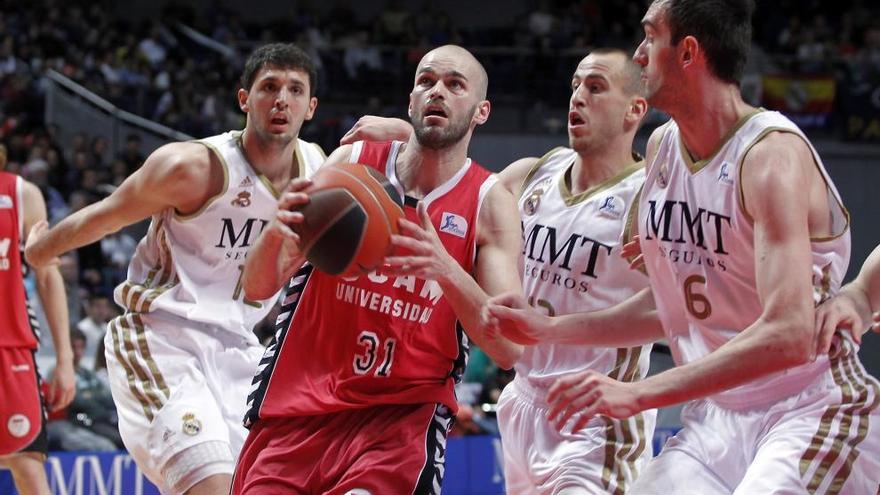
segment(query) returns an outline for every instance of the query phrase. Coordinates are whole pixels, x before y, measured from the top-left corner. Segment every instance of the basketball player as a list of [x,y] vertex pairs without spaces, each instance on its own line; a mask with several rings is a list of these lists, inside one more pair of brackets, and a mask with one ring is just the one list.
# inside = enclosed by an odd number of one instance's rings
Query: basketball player
[[4,148],[0,153],[0,300],[3,304],[0,314],[0,419],[0,466],[11,469],[18,494],[50,494],[44,467],[48,445],[43,398],[51,411],[62,409],[72,401],[75,391],[72,351],[68,334],[68,313],[63,281],[56,263],[35,269],[36,288],[46,315],[55,347],[56,365],[45,399],[41,396],[39,375],[34,357],[39,341],[39,327],[28,302],[23,277],[27,269],[22,256],[23,242],[32,226],[46,218],[46,207],[40,191],[36,186],[16,175],[2,171],[7,161]]
[[856,279],[842,288],[838,295],[820,305],[817,309],[816,324],[819,335],[819,349],[828,352],[832,345],[831,336],[835,335],[838,329],[849,329],[856,344],[861,344],[861,335],[869,330],[880,333],[880,246],[869,255],[864,263]]
[[175,143],[161,147],[109,197],[66,218],[47,233],[45,225],[35,230],[36,240],[26,248],[28,259],[38,266],[61,253],[95,241],[126,226],[151,216],[152,222],[129,267],[128,280],[115,289],[115,300],[126,312],[111,322],[105,341],[110,383],[119,414],[119,427],[124,443],[143,472],[165,493],[228,493],[234,464],[246,434],[241,422],[249,386],[263,349],[251,330],[273,306],[275,293],[253,301],[243,296],[240,279],[247,252],[262,230],[276,214],[277,199],[292,178],[308,176],[325,158],[320,148],[297,138],[303,122],[312,118],[316,105],[314,64],[304,52],[291,44],[270,44],[257,49],[246,62],[238,95],[239,107],[247,114],[246,129],[191,142]]
[[[867,375],[854,353],[814,356],[814,305],[837,291],[849,257],[848,215],[816,152],[801,131],[781,114],[752,108],[743,101],[737,85],[749,46],[753,3],[749,0],[656,0],[643,19],[645,37],[633,59],[641,65],[649,102],[672,116],[673,120],[657,129],[648,143],[647,177],[638,208],[641,246],[654,297],[637,296],[645,313],[654,305],[678,366],[639,382],[627,383],[590,371],[560,379],[550,390],[551,414],[562,426],[574,413],[625,418],[642,410],[689,401],[682,413],[683,428],[648,466],[629,491],[637,494],[876,493],[880,458],[880,439],[877,428],[878,383]],[[620,312],[616,317],[625,325],[626,313]]]
[[[453,387],[463,371],[470,337],[503,367],[511,367],[522,350],[503,339],[488,337],[479,313],[487,295],[520,287],[515,265],[520,240],[514,199],[495,177],[466,156],[474,128],[486,121],[490,111],[485,70],[469,52],[457,46],[443,46],[428,53],[419,63],[408,107],[414,131],[407,142],[360,142],[338,148],[328,162],[361,162],[386,174],[405,204],[406,220],[400,221],[404,235],[393,238],[396,246],[406,248],[388,259],[389,266],[380,271],[346,278],[329,276],[303,265],[296,237],[285,222],[296,222],[292,217],[277,217],[256,243],[245,268],[244,292],[253,299],[273,294],[293,275],[293,281],[285,299],[276,340],[269,348],[256,378],[246,422],[252,427],[236,470],[232,493],[287,494],[291,493],[362,494],[439,493],[443,476],[446,436],[457,407]],[[281,200],[280,210],[307,201],[306,194],[298,193]]]
[[[644,273],[630,271],[620,255],[621,247],[630,237],[630,209],[644,180],[643,163],[632,155],[633,138],[648,105],[639,95],[640,70],[624,51],[599,49],[582,60],[573,76],[569,133],[571,148],[556,148],[541,158],[523,158],[506,167],[498,179],[519,198],[520,216],[524,227],[523,288],[531,304],[548,316],[601,308],[623,301],[649,285]],[[651,345],[637,346],[663,337],[662,328],[656,324],[623,330],[636,347],[622,349],[594,347],[599,337],[579,329],[571,335],[555,334],[544,325],[528,336],[511,328],[510,337],[529,346],[516,364],[517,378],[505,389],[499,402],[498,418],[503,442],[506,486],[509,493],[607,493],[625,489],[651,454],[650,442],[656,416],[653,410],[626,420],[596,420],[584,431],[560,434],[547,419],[546,390],[561,374],[590,368],[631,380],[645,377]],[[344,144],[360,137],[400,133],[407,124],[395,120],[365,115],[342,139]],[[509,324],[518,316],[537,319],[519,291],[495,299],[496,312]],[[503,302],[524,311],[515,311],[498,304]]]
[[[633,206],[644,180],[644,162],[632,152],[634,136],[648,105],[640,95],[640,70],[623,50],[599,50],[582,59],[573,75],[568,121],[569,148],[555,148],[541,158],[523,158],[506,167],[499,177],[518,196],[524,241],[522,263],[523,289],[528,301],[520,295],[506,296],[507,304],[520,308],[531,306],[549,316],[604,308],[620,302],[649,286],[646,274],[629,269],[619,250],[630,238]],[[503,442],[505,478],[508,494],[578,494],[623,493],[652,455],[651,443],[657,411],[651,410],[626,419],[593,418],[584,430],[559,432],[548,419],[547,391],[559,375],[589,369],[627,382],[642,379],[647,373],[651,345],[637,345],[662,338],[662,330],[656,325],[647,328],[635,327],[626,331],[634,346],[617,348],[596,346],[589,338],[576,345],[553,334],[520,343],[530,344],[516,364],[516,379],[503,391],[498,405],[498,421]]]

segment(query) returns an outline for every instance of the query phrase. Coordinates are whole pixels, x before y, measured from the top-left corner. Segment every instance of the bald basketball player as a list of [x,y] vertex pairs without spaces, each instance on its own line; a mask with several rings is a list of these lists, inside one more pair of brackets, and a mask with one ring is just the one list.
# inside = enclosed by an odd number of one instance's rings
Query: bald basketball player
[[297,138],[303,122],[311,119],[316,107],[316,69],[307,54],[292,44],[271,44],[255,49],[246,62],[237,96],[240,109],[247,114],[245,129],[191,142],[172,143],[159,148],[109,197],[75,213],[47,231],[45,225],[35,230],[26,252],[28,260],[38,267],[58,255],[97,240],[128,225],[152,216],[148,233],[139,244],[128,270],[128,279],[115,290],[115,300],[126,312],[111,322],[105,340],[108,369],[122,439],[141,470],[166,494],[215,494],[228,492],[234,465],[247,433],[241,424],[249,387],[263,350],[253,332],[254,325],[266,316],[275,301],[273,293],[259,299],[244,298],[240,279],[245,258],[261,230],[276,213],[276,199],[294,177],[308,176],[326,159],[319,147]]
[[[303,264],[296,236],[289,227],[302,219],[298,213],[281,214],[266,229],[249,256],[244,275],[245,295],[259,299],[278,290],[293,275],[293,282],[286,296],[276,341],[269,348],[254,386],[247,421],[252,427],[232,484],[235,494],[440,494],[443,476],[446,436],[457,407],[453,386],[465,368],[470,337],[503,367],[511,367],[522,349],[499,337],[488,337],[479,310],[489,295],[520,288],[516,265],[521,235],[513,196],[487,171],[466,156],[473,130],[488,119],[491,106],[486,99],[487,77],[480,63],[462,47],[446,46],[430,51],[418,64],[408,107],[414,131],[407,142],[358,142],[338,148],[328,162],[360,162],[387,175],[405,205],[406,219],[401,221],[403,235],[393,238],[398,251],[381,271],[344,278],[329,276]],[[291,192],[280,199],[281,211],[309,200],[302,192]],[[298,181],[295,186],[301,190],[308,182]]]

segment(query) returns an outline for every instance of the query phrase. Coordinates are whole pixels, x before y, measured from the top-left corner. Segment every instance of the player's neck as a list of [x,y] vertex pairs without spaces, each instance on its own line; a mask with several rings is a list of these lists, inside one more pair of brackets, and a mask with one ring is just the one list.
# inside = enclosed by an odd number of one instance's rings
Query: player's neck
[[263,139],[246,129],[241,136],[241,148],[247,160],[253,169],[276,185],[284,185],[297,173],[293,169],[297,140],[296,138],[285,144],[278,142]]
[[443,149],[432,149],[421,146],[413,134],[397,158],[396,167],[397,177],[407,194],[419,198],[423,197],[452,178],[466,162],[469,136],[467,136],[457,143]]
[[630,145],[623,144],[603,150],[599,150],[579,152],[572,167],[569,182],[569,187],[571,194],[576,195],[605,182],[621,173],[626,168],[635,163],[632,153],[630,139]]
[[723,145],[730,132],[744,116],[754,112],[755,108],[743,101],[739,88],[735,84],[723,83],[713,79],[709,79],[702,84],[688,90],[688,96],[683,99],[679,109],[670,113],[679,127],[684,145],[694,160],[706,159],[716,152],[719,147]]

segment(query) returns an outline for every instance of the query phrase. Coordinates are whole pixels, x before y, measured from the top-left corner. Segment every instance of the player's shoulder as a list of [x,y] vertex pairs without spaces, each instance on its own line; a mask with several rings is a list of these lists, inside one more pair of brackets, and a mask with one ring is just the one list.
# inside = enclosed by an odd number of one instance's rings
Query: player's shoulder
[[541,168],[551,158],[559,153],[563,153],[567,151],[571,152],[570,148],[560,147],[555,147],[540,157],[527,157],[516,160],[507,166],[499,175],[499,179],[508,191],[518,196],[529,181]]
[[219,165],[219,157],[214,156],[210,148],[196,141],[178,142],[165,144],[151,153],[145,161],[143,168],[146,173],[172,178],[176,180],[199,180],[208,176],[211,167]]

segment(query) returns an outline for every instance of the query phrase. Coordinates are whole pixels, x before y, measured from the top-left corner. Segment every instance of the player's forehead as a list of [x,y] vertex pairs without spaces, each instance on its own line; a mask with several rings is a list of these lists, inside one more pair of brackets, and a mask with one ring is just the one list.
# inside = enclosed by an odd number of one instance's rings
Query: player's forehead
[[642,19],[641,23],[646,29],[663,30],[666,26],[666,14],[668,6],[668,0],[656,0],[651,3]]
[[580,61],[573,75],[573,78],[580,79],[584,79],[594,77],[610,80],[616,77],[625,61],[623,55],[618,53],[601,53],[599,54],[590,54]]
[[266,81],[280,81],[299,82],[308,84],[309,76],[306,71],[301,68],[291,67],[284,67],[272,65],[263,65],[257,72],[254,78],[254,83]]
[[424,56],[420,62],[417,68],[416,74],[431,73],[444,77],[449,76],[455,76],[463,78],[467,80],[476,80],[478,71],[476,62],[470,54],[463,50],[458,50],[450,47],[448,48],[441,48],[433,50]]

